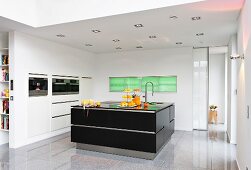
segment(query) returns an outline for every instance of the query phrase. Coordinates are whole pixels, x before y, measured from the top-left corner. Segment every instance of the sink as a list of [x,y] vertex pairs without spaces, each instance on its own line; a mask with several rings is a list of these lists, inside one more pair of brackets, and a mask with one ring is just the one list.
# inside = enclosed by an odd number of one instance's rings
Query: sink
[[156,105],[165,104],[163,102],[149,102],[149,105]]

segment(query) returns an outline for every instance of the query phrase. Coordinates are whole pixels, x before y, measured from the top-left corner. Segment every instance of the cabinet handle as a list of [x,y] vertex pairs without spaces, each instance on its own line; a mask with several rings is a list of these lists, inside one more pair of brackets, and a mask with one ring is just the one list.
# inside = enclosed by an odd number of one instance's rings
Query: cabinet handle
[[158,133],[165,128],[164,126],[156,133]]
[[173,122],[174,120],[173,118],[169,123]]

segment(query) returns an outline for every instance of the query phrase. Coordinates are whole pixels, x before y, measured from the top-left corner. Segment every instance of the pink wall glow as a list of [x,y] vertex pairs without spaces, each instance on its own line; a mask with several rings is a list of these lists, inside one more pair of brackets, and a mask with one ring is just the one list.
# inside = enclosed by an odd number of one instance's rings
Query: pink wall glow
[[198,10],[215,11],[233,11],[240,10],[243,6],[245,0],[207,0],[203,2],[200,2],[200,6],[199,4],[196,8]]

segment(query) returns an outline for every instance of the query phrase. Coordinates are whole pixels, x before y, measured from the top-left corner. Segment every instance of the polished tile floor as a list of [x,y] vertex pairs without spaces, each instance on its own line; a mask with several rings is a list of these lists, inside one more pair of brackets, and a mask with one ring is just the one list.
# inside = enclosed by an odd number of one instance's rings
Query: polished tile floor
[[226,142],[226,134],[221,126],[210,125],[209,132],[203,131],[196,131],[190,132],[180,131],[176,131],[173,135],[171,139],[156,158],[152,161],[108,154],[86,151],[75,149],[75,145],[70,142],[69,133],[21,148],[17,149],[8,149],[7,145],[0,146],[0,170],[6,170],[10,169],[21,170],[51,170],[49,169],[58,170],[79,170],[77,169],[86,170],[110,169],[113,170],[181,170],[205,170],[209,169],[220,170],[236,170],[237,168],[235,160],[235,146],[231,145]]

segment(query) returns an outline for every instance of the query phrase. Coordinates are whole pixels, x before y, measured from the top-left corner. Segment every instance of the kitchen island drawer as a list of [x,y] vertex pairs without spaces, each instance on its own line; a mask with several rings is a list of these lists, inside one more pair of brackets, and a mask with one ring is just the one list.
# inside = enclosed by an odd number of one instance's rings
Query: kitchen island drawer
[[74,124],[71,128],[71,141],[74,142],[102,146],[118,148],[122,149],[126,149],[140,151],[155,153],[156,153],[156,134],[138,132],[108,129],[96,128],[80,126],[74,126]]
[[135,130],[143,131],[156,132],[156,114],[152,114],[150,113],[148,114],[140,112],[124,112],[120,111],[98,110],[88,110],[72,108],[71,113],[71,123],[75,125],[81,125],[94,126],[112,128],[124,129]]

